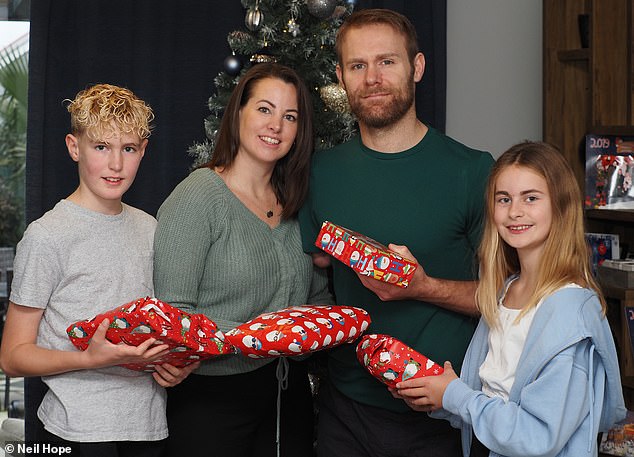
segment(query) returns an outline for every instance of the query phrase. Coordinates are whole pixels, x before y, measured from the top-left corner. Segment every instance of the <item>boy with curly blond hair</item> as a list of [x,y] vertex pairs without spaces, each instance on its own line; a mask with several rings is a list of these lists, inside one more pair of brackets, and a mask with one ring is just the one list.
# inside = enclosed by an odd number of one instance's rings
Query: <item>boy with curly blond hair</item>
[[156,222],[153,217],[122,202],[122,197],[132,184],[146,149],[153,119],[153,109],[127,89],[107,84],[98,84],[79,92],[73,100],[66,100],[71,120],[71,131],[65,139],[69,155],[78,165],[79,184],[74,192],[29,226],[17,247],[9,307],[0,350],[0,364],[8,376],[41,376],[49,389],[37,412],[46,430],[42,441],[69,443],[82,456],[160,456],[167,433],[165,414],[165,387],[178,384],[194,367],[179,369],[165,364],[152,374],[130,370],[115,365],[126,363],[147,363],[165,354],[167,346],[150,339],[137,347],[111,344],[105,337],[109,322],[105,320],[99,327],[86,351],[78,351],[72,345],[65,331],[72,322],[88,318],[138,298],[153,295],[153,239]]

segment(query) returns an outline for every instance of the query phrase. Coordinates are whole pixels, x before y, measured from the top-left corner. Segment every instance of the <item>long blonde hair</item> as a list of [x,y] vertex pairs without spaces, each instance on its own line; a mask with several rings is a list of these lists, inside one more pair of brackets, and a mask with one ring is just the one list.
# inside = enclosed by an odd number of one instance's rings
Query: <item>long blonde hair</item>
[[556,148],[546,143],[526,141],[513,146],[499,157],[491,170],[485,194],[485,223],[482,240],[479,248],[480,270],[480,279],[476,294],[476,303],[482,315],[491,328],[497,324],[498,299],[506,280],[509,276],[521,272],[517,251],[506,243],[500,236],[493,219],[495,206],[496,181],[502,172],[512,166],[526,167],[545,179],[551,199],[552,223],[540,262],[536,287],[519,317],[538,304],[540,300],[568,283],[575,283],[596,291],[605,313],[606,305],[600,289],[592,275],[589,252],[585,237],[582,203],[582,196],[576,179],[568,163]]

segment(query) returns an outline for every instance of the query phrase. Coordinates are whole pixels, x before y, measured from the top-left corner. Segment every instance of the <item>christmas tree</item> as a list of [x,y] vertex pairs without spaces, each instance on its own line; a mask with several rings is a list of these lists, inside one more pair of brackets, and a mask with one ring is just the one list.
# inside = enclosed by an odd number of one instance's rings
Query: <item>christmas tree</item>
[[221,121],[224,109],[239,78],[251,66],[262,62],[275,61],[295,69],[302,77],[311,91],[313,103],[316,149],[324,149],[346,141],[354,134],[355,124],[349,110],[345,91],[337,85],[335,72],[336,56],[334,48],[336,31],[344,18],[351,13],[356,1],[352,0],[241,0],[245,10],[245,27],[230,33],[227,38],[231,53],[224,61],[224,69],[215,79],[216,92],[209,98],[208,104],[211,114],[204,120],[207,141],[192,146],[189,152],[194,158],[194,166],[207,162],[213,150],[215,137]]

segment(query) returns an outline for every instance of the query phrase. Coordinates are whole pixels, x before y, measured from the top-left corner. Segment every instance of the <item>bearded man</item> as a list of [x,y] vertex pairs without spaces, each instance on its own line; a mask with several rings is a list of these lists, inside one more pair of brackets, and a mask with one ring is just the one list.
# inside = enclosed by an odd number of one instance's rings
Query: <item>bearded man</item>
[[[451,361],[457,372],[475,328],[477,311],[474,300],[477,274],[476,254],[481,234],[485,182],[494,160],[489,153],[472,149],[452,139],[416,118],[415,89],[425,70],[425,58],[418,48],[416,32],[409,20],[397,12],[383,9],[355,10],[338,30],[336,45],[338,61],[336,72],[340,84],[346,91],[351,109],[358,122],[359,135],[347,142],[315,155],[311,176],[309,198],[299,214],[304,250],[312,254],[317,266],[330,265],[330,257],[316,248],[314,243],[322,223],[326,220],[368,236],[384,244],[404,257],[417,261],[418,267],[408,287],[402,288],[358,274],[340,262],[332,262],[332,280],[337,303],[365,308],[373,320],[366,333],[389,334],[434,360]],[[460,434],[445,421],[432,419],[425,413],[412,410],[402,399],[394,397],[386,387],[367,373],[357,360],[354,344],[341,346],[328,352],[328,380],[320,385],[317,457],[334,456],[461,456]]]

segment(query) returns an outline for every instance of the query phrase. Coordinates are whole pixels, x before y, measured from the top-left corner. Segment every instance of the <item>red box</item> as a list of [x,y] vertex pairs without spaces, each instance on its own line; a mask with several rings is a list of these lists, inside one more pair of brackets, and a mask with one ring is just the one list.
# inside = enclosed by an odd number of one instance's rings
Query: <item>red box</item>
[[325,220],[315,242],[316,246],[361,274],[379,280],[399,286],[404,288],[408,286],[417,266],[415,262],[401,256],[373,239]]

